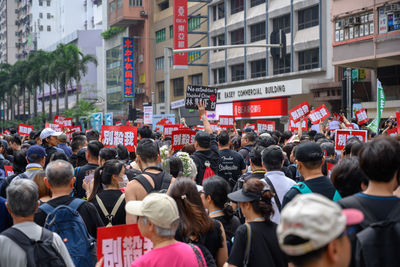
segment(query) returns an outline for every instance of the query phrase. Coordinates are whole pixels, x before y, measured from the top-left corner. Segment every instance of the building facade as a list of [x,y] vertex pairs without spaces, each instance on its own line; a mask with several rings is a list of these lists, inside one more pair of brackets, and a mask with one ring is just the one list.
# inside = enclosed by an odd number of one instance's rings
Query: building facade
[[16,62],[17,58],[17,50],[16,43],[20,40],[16,33],[17,27],[16,23],[17,15],[15,11],[17,6],[17,2],[9,0],[1,0],[0,3],[0,63],[7,63],[12,64]]

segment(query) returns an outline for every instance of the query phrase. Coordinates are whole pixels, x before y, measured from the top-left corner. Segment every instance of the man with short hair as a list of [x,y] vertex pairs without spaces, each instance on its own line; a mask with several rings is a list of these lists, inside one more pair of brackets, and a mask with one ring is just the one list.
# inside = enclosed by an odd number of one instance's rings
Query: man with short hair
[[297,169],[304,178],[304,182],[301,182],[291,188],[284,197],[282,204],[283,207],[294,198],[297,194],[318,193],[332,200],[337,201],[341,199],[340,195],[333,185],[329,178],[322,174],[322,166],[325,160],[324,155],[320,146],[314,142],[310,141],[305,141],[296,147],[295,154],[297,165]]
[[[147,267],[166,266],[175,267],[198,266],[206,266],[205,260],[201,251],[197,246],[180,242],[175,239],[175,233],[179,224],[179,211],[175,200],[166,194],[152,193],[144,198],[143,201],[131,201],[126,204],[126,212],[132,215],[139,216],[138,226],[142,236],[151,240],[153,244],[153,249],[137,259],[133,262],[132,267]],[[199,264],[200,260],[203,264]]]
[[350,264],[351,247],[348,235],[351,233],[352,228],[347,227],[360,223],[363,219],[363,214],[358,210],[353,209],[343,210],[337,204],[326,198],[318,194],[306,194],[297,196],[282,210],[280,223],[277,229],[277,234],[281,249],[287,254],[288,260],[298,267],[346,267]]
[[[46,203],[55,208],[61,205],[67,205],[71,203],[74,198],[70,196],[75,184],[74,170],[72,166],[69,162],[62,160],[57,160],[48,164],[46,168],[46,175],[44,181],[46,185],[52,192],[52,198]],[[97,237],[97,227],[104,226],[103,222],[99,215],[97,210],[93,204],[89,202],[84,202],[77,210],[83,220],[90,235],[93,237]],[[34,219],[37,224],[44,226],[47,215],[39,206],[39,209],[36,213]]]
[[239,151],[239,152],[243,157],[244,158],[247,165],[249,166],[250,164],[250,157],[249,155],[253,147],[256,140],[256,136],[255,133],[251,132],[246,132],[245,134],[244,132],[241,138],[241,148]]
[[58,139],[57,137],[63,133],[61,132],[57,132],[50,128],[46,128],[41,132],[40,137],[42,140],[42,145],[46,151],[47,156],[46,158],[45,165],[46,167],[49,162],[52,154],[56,152],[60,152],[64,153],[65,152],[61,149],[57,147],[58,143]]
[[152,130],[148,127],[150,126],[145,125],[145,126],[139,128],[137,133],[137,137],[138,141],[139,141],[144,138],[152,138],[152,133],[153,135]]
[[19,135],[15,134],[14,134],[11,139],[10,142],[10,147],[14,150],[12,151],[16,151],[21,150],[21,143],[22,145],[21,137]]
[[58,136],[58,142],[59,140],[58,148],[62,149],[66,155],[68,159],[70,158],[72,154],[72,150],[67,144],[67,140],[68,138],[66,134],[64,133],[62,133],[62,134]]
[[72,167],[77,167],[78,161],[78,151],[83,148],[87,146],[87,139],[85,135],[78,135],[74,137],[71,143],[71,147],[72,153],[69,159],[70,163],[74,166]]
[[97,130],[93,129],[89,130],[86,134],[87,140],[88,142],[93,141],[98,141],[100,136],[100,134]]
[[28,266],[27,251],[19,241],[23,241],[24,237],[29,240],[25,241],[32,246],[40,240],[47,240],[44,242],[51,242],[54,252],[60,257],[58,263],[63,263],[67,266],[74,266],[72,260],[64,243],[58,234],[49,231],[34,223],[34,214],[37,209],[39,204],[38,197],[38,187],[33,181],[26,179],[19,179],[12,182],[7,189],[7,199],[6,206],[14,221],[14,225],[10,228],[0,234],[0,266],[24,267]]

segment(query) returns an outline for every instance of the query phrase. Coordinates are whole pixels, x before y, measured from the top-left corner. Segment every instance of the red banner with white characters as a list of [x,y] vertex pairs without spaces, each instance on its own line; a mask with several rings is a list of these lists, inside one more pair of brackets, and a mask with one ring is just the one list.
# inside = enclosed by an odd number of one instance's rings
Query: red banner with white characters
[[68,127],[72,127],[73,123],[73,118],[71,118],[60,116],[55,116],[54,123],[57,124],[64,125],[62,126]]
[[13,167],[9,165],[4,165],[4,167],[5,173],[7,177],[14,174]]
[[213,132],[217,132],[218,128],[219,128],[218,123],[210,123],[210,125],[212,129]]
[[304,101],[304,102],[291,109],[288,113],[295,123],[299,121],[301,117],[307,116],[310,112],[310,106],[308,102],[309,101]]
[[81,126],[78,125],[76,126],[67,127],[68,131],[67,130],[67,135],[70,141],[72,138],[72,134],[75,132],[81,132]]
[[177,151],[183,148],[184,145],[189,144],[194,144],[196,132],[192,130],[179,130],[172,132],[172,136],[171,145],[173,150]]
[[335,164],[327,162],[326,164],[327,166],[327,175],[330,179],[332,171],[335,166]]
[[121,143],[123,145],[131,152],[135,151],[135,147],[137,143],[137,127],[129,126],[118,126],[102,125],[101,135],[102,137],[102,142],[105,147],[114,147]]
[[339,113],[334,112],[333,119],[333,120],[341,122],[343,122],[343,117],[338,114]]
[[347,141],[350,137],[355,136],[360,139],[363,143],[367,142],[367,136],[368,138],[367,131],[365,130],[336,130],[335,141],[335,148],[338,152],[339,151],[343,150],[345,146]]
[[255,119],[276,116],[287,116],[287,98],[275,98],[273,99],[255,100],[236,102],[232,103],[233,110],[233,114],[237,118],[243,118],[241,119],[250,118]]
[[253,130],[256,130],[256,125],[254,122],[253,124],[249,124],[245,125],[244,129],[249,128]]
[[179,130],[181,126],[180,124],[168,124],[170,125],[165,125],[163,129],[163,135],[166,136],[172,136],[172,132]]
[[219,123],[221,128],[233,128],[234,126],[235,119],[234,116],[226,115],[220,115],[219,118]]
[[46,121],[45,126],[45,128],[50,128],[57,132],[62,132],[63,130],[63,125],[54,123],[47,123]]
[[260,134],[265,131],[269,131],[271,132],[275,130],[275,122],[273,121],[271,121],[257,120],[257,132]]
[[[188,21],[187,4],[187,0],[173,0],[173,33],[174,49],[184,49],[188,47]],[[188,69],[188,53],[175,53],[173,56],[173,60],[174,68],[181,69]]]
[[[295,123],[293,119],[293,118],[290,117],[289,122],[289,131],[293,132],[298,130],[298,129],[300,125],[300,121],[299,121]],[[308,119],[306,118],[304,118],[302,122],[302,131],[307,131],[308,129]]]
[[109,266],[130,267],[135,260],[144,254],[152,250],[153,246],[152,242],[148,239],[141,236],[137,224],[132,224],[128,225],[120,225],[109,227],[99,227],[97,230],[97,257],[99,261],[103,256],[104,262],[104,266]]
[[32,131],[34,127],[30,125],[20,124],[18,126],[18,133],[19,135],[28,136],[31,131]]
[[131,100],[135,98],[135,70],[134,43],[134,38],[130,37],[123,37],[123,72],[123,99],[127,100]]
[[362,109],[356,111],[355,114],[355,115],[357,119],[358,124],[361,125],[368,122],[369,120],[368,115],[367,117],[367,113],[365,109],[366,108],[362,108]]
[[317,124],[326,119],[330,116],[330,114],[328,110],[324,104],[323,105],[311,111],[310,112],[308,116],[313,124]]
[[394,137],[398,135],[397,128],[393,128],[389,130],[387,130],[387,134],[392,137]]
[[397,125],[397,129],[399,136],[400,134],[400,112],[396,112]]

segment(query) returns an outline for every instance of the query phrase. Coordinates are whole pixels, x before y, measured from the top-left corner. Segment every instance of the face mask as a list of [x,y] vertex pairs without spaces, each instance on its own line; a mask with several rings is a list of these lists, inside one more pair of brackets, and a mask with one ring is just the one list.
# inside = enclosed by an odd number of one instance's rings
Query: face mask
[[118,181],[119,188],[123,188],[127,186],[127,184],[129,181],[126,175],[125,175],[121,178],[123,178],[123,181],[119,182]]

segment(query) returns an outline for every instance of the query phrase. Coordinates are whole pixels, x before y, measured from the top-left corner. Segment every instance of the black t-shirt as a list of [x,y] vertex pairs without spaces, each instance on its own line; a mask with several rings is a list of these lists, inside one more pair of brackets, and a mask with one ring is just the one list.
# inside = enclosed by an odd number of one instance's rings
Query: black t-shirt
[[232,188],[235,184],[237,180],[242,174],[242,169],[246,169],[246,165],[242,156],[237,152],[230,149],[223,149],[225,150],[220,150],[220,156],[221,160],[218,167],[218,175],[224,178],[224,179],[230,183],[230,184]]
[[[332,200],[335,194],[336,190],[331,181],[328,177],[324,176],[320,176],[322,177],[312,178],[314,179],[305,180],[304,182],[310,189],[313,193],[317,193],[322,195]],[[300,194],[300,192],[296,189],[292,187],[285,195],[282,204],[282,208],[289,202],[298,194]]]
[[228,219],[224,216],[220,216],[218,217],[214,217],[213,219],[217,220],[222,223],[223,226],[225,231],[226,239],[228,241],[231,243],[232,243],[232,239],[234,236],[237,229],[241,224],[239,218],[236,216],[234,216],[230,219]]
[[[101,227],[105,225],[104,224],[100,217],[99,213],[98,213],[96,208],[93,204],[89,202],[85,202],[79,207],[77,211],[81,216],[86,226],[89,233],[92,237],[97,238],[97,227]],[[67,196],[61,196],[54,199],[49,200],[47,203],[54,207],[57,207],[61,205],[68,205],[74,198],[70,196],[66,195]],[[40,209],[38,209],[34,216],[34,222],[41,226],[44,226],[46,220],[47,214]]]
[[86,197],[86,195],[85,191],[82,187],[83,180],[87,177],[91,176],[93,179],[95,170],[100,166],[96,164],[93,164],[89,163],[85,165],[80,167],[75,168],[75,172],[76,180],[74,187],[75,191],[74,193],[74,197],[81,198]]
[[[116,203],[122,194],[121,190],[117,189],[112,189],[114,190],[105,190],[97,194],[98,195],[109,214],[111,214],[112,211]],[[112,220],[112,225],[118,225],[125,224],[126,222],[125,204],[125,200],[123,200],[116,213]],[[108,219],[106,218],[97,201],[96,197],[95,197],[89,202],[93,203],[97,210],[105,226],[109,223]]]
[[[252,266],[256,267],[263,266],[273,267],[288,266],[286,258],[279,246],[276,233],[276,224],[269,222],[250,222],[251,230],[251,242],[250,246],[248,266]],[[232,249],[227,262],[231,264],[239,267],[243,266],[247,241],[247,229],[246,225],[240,225],[236,232]]]

